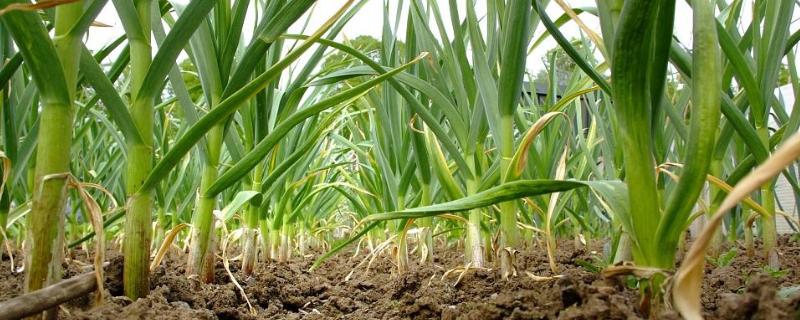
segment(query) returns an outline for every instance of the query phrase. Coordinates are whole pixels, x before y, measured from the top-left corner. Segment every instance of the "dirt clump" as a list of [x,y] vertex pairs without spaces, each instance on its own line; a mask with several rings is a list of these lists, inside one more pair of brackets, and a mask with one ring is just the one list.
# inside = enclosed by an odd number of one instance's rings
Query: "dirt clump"
[[[61,317],[67,319],[642,319],[639,290],[622,279],[603,279],[594,267],[600,257],[601,245],[577,246],[571,241],[560,242],[556,258],[557,275],[551,271],[544,250],[533,248],[522,250],[517,257],[519,275],[506,281],[493,269],[451,269],[463,265],[463,254],[455,250],[438,250],[432,264],[420,265],[413,260],[407,273],[397,276],[389,253],[379,256],[372,264],[359,264],[366,258],[363,253],[357,257],[345,253],[332,258],[315,271],[309,272],[313,259],[304,258],[285,263],[261,263],[253,275],[245,276],[240,272],[236,261],[230,262],[231,272],[243,289],[244,293],[233,283],[221,262],[216,266],[215,283],[204,284],[184,273],[185,253],[172,251],[151,275],[151,294],[145,298],[132,301],[122,296],[122,257],[110,253],[106,284],[107,296],[104,304],[92,308],[90,296],[78,299],[62,306]],[[799,316],[800,293],[782,297],[779,291],[800,285],[800,250],[797,243],[782,238],[779,248],[782,266],[781,270],[767,270],[759,260],[740,254],[723,266],[707,265],[704,286],[703,302],[707,319],[790,319]],[[4,256],[0,268],[0,296],[4,301],[21,291],[22,275],[10,273],[8,260]],[[664,319],[680,319],[674,311],[666,311],[659,316]],[[67,268],[66,274],[76,273],[75,268]],[[540,278],[527,277],[528,272]]]

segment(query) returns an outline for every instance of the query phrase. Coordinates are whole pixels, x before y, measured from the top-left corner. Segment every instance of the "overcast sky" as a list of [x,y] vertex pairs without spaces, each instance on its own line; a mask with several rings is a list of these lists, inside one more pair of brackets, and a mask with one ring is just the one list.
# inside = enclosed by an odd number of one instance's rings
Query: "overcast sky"
[[[353,38],[360,35],[370,35],[380,40],[384,4],[384,0],[369,0],[362,9],[349,22],[339,37]],[[90,50],[99,49],[124,33],[122,26],[110,1],[96,20],[112,27],[92,27],[89,32],[87,43]],[[327,19],[334,12],[344,4],[346,0],[320,0],[312,11],[308,30],[313,30]],[[683,1],[678,1],[675,28],[675,34],[683,43],[691,43],[691,11]],[[532,72],[536,72],[542,68],[542,57],[547,50],[556,46],[555,42],[550,38],[541,45],[528,58],[527,68]],[[580,37],[579,28],[573,23],[569,23],[562,28],[562,32],[569,38]],[[591,28],[599,32],[598,20],[594,16],[587,14],[583,14],[579,17]],[[563,14],[563,10],[552,0],[547,9],[548,14],[554,19]],[[594,0],[565,0],[571,7],[595,6]],[[485,1],[477,1],[476,11],[479,16],[485,13]],[[299,32],[303,23],[299,23],[290,29],[291,32]],[[396,34],[402,35],[405,33],[405,25],[400,24]],[[449,16],[448,6],[442,5],[442,16]],[[394,6],[389,11],[395,12],[398,1],[392,0],[388,2]],[[543,27],[539,27],[536,31],[536,37],[543,32]],[[458,11],[463,15],[465,10],[461,4]],[[403,1],[404,7],[408,7],[408,1]]]
[[[379,39],[381,35],[384,0],[369,0],[364,6],[350,21],[339,35],[338,40],[345,38],[354,38],[360,35],[369,35]],[[93,50],[101,48],[125,33],[110,1],[96,20],[112,27],[92,27],[89,32],[87,43],[89,48]],[[692,15],[691,10],[685,2],[678,0],[677,4],[674,34],[680,42],[687,46],[691,46]],[[310,15],[308,30],[314,30],[325,21],[344,4],[346,0],[319,0]],[[556,46],[556,42],[549,38],[528,56],[527,68],[530,73],[534,74],[543,68],[543,55],[550,49]],[[780,95],[786,102],[787,111],[790,112],[795,99],[790,86],[786,86],[779,89]],[[576,38],[581,36],[580,30],[575,23],[571,22],[560,28],[567,38]],[[599,34],[600,30],[598,19],[590,14],[581,14],[580,17],[587,26]],[[576,8],[588,6],[593,8],[596,4],[594,0],[563,0],[571,7]],[[564,13],[555,1],[551,1],[546,10],[551,19],[555,19]],[[485,1],[477,0],[476,13],[480,16],[486,13]],[[295,34],[300,32],[304,18],[289,30]],[[743,20],[750,20],[749,1],[743,11]],[[792,25],[793,30],[798,28],[800,13],[795,12],[795,18]],[[389,12],[396,12],[398,0],[387,0],[392,6]],[[405,25],[400,24],[396,33],[401,36],[405,34]],[[442,4],[441,13],[446,18],[449,14],[449,8]],[[404,9],[401,19],[405,19],[408,5],[408,1],[402,1]],[[459,5],[459,11],[463,17],[465,11],[463,1],[457,1]],[[540,24],[533,37],[536,38],[544,32]],[[169,0],[187,4],[189,0]],[[252,25],[252,19],[246,20]],[[434,34],[438,35],[438,31],[434,30]],[[447,32],[452,32],[448,27]]]

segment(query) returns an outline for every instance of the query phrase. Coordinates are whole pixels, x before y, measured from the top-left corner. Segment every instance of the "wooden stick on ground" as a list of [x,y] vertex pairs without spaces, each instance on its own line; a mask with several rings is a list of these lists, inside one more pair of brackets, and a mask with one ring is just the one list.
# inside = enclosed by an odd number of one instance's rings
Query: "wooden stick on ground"
[[6,301],[0,302],[0,320],[4,320],[19,319],[27,316],[34,315],[68,301],[87,294],[95,290],[97,286],[96,280],[94,272],[90,272],[57,283],[42,289],[19,296]]

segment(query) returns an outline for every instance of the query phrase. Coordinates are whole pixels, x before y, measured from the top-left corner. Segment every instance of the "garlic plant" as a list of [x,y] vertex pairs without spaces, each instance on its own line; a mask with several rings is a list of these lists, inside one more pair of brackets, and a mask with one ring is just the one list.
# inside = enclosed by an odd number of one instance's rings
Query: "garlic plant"
[[[692,0],[692,43],[680,43],[674,33],[676,1],[598,0],[594,8],[573,8],[565,0],[499,1],[383,1],[380,39],[365,38],[372,46],[360,47],[342,31],[369,1],[346,0],[336,12],[315,12],[316,0],[152,1],[97,0],[28,2],[3,0],[0,17],[2,176],[0,187],[0,231],[9,245],[25,246],[26,291],[37,290],[60,279],[63,247],[102,251],[105,246],[124,252],[124,294],[133,299],[148,296],[152,248],[188,247],[186,273],[212,282],[218,243],[238,243],[224,252],[241,252],[241,271],[251,275],[260,264],[281,263],[324,251],[313,266],[346,249],[361,254],[361,237],[366,237],[371,257],[391,252],[399,274],[435,261],[438,253],[463,243],[464,268],[495,268],[505,279],[517,275],[516,251],[547,250],[552,273],[560,272],[555,257],[559,239],[601,238],[610,244],[605,263],[632,260],[637,266],[671,271],[689,225],[705,214],[713,221],[679,270],[672,296],[688,295],[674,302],[686,317],[697,317],[696,299],[704,253],[715,254],[719,245],[742,238],[752,249],[755,220],[766,264],[778,265],[776,219],[785,215],[776,203],[776,174],[783,173],[797,200],[800,188],[793,163],[794,134],[800,126],[800,111],[787,106],[775,90],[784,84],[800,90],[794,53],[800,34],[791,24],[797,5],[794,1]],[[114,8],[125,34],[93,52],[84,45],[87,32],[105,5]],[[551,37],[559,46],[544,59],[545,70],[537,76],[528,58]],[[665,277],[660,274],[639,284],[647,298],[660,296]],[[562,30],[566,24],[577,24],[582,35],[570,40]],[[759,189],[738,208],[736,202],[755,185]],[[561,8],[559,17],[547,15],[548,5]],[[586,21],[599,21],[600,30],[592,30]],[[727,238],[714,226],[724,223]],[[312,18],[325,22],[310,29]],[[733,207],[729,220],[720,218]]]

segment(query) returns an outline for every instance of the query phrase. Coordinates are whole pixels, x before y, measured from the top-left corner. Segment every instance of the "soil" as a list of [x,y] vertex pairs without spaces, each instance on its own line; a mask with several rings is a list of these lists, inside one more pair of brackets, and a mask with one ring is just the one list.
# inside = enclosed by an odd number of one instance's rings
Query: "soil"
[[[355,258],[349,253],[336,255],[314,272],[309,271],[313,258],[297,258],[287,263],[261,263],[254,276],[245,276],[238,269],[238,262],[231,261],[231,270],[251,304],[251,308],[220,262],[216,267],[216,283],[205,284],[184,275],[185,254],[172,251],[151,276],[151,295],[133,302],[122,295],[121,276],[122,258],[110,252],[106,288],[108,293],[104,304],[92,308],[90,296],[62,305],[60,315],[64,319],[627,319],[646,318],[638,289],[629,287],[624,279],[603,279],[590,264],[599,259],[602,246],[576,247],[573,241],[564,241],[559,244],[556,260],[562,278],[552,278],[545,251],[537,248],[524,250],[517,255],[519,275],[508,281],[501,280],[496,270],[469,269],[459,281],[460,271],[447,272],[452,268],[462,265],[463,257],[457,250],[437,251],[433,265],[412,265],[409,272],[397,276],[388,253],[380,256],[367,268],[359,264],[365,257],[364,253]],[[703,302],[707,319],[800,319],[800,292],[791,289],[800,286],[800,243],[783,237],[779,246],[781,270],[766,269],[761,259],[744,256],[744,250],[721,266],[707,264],[704,286]],[[9,257],[4,253],[0,262],[0,302],[21,293],[23,276],[11,271]],[[80,272],[80,266],[67,264],[66,277]],[[674,311],[664,311],[658,318],[680,319]],[[546,278],[534,280],[525,273]]]

